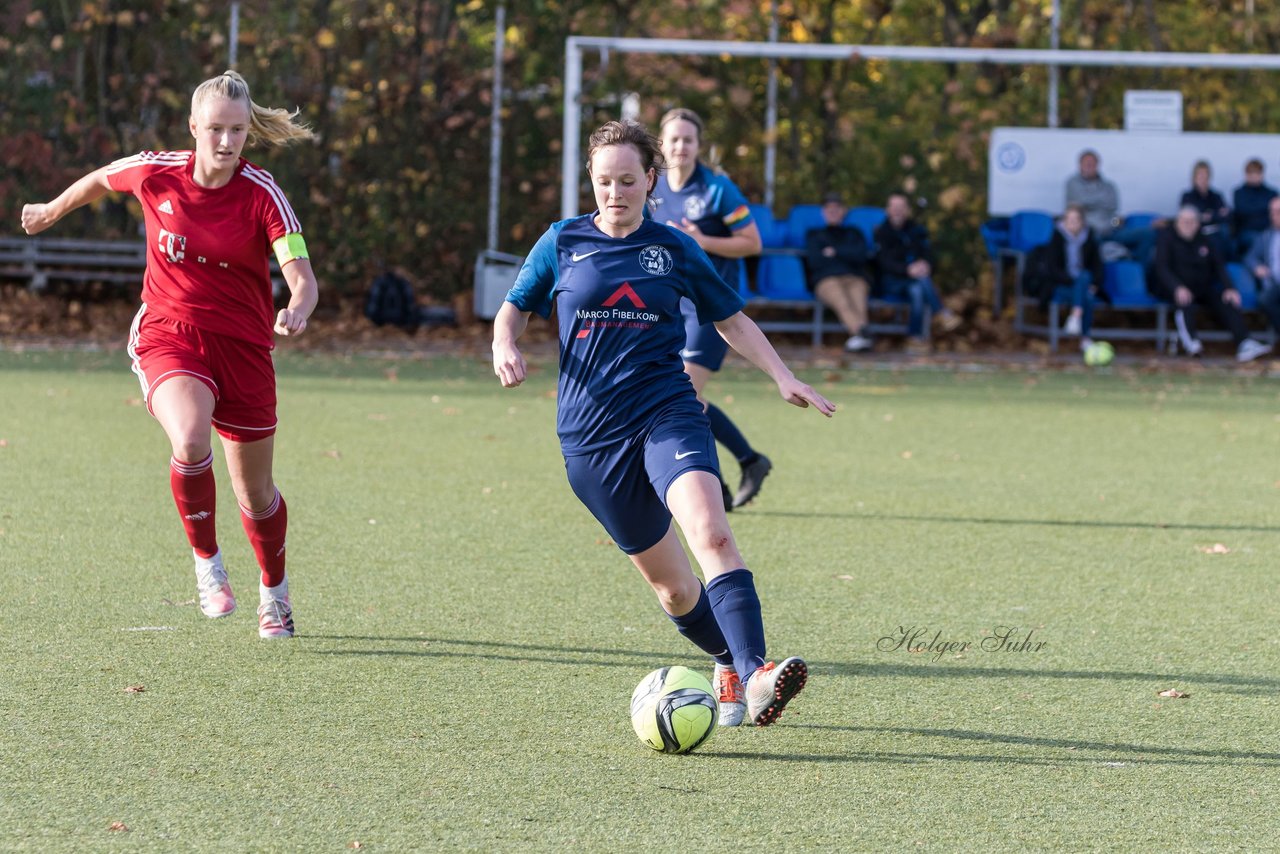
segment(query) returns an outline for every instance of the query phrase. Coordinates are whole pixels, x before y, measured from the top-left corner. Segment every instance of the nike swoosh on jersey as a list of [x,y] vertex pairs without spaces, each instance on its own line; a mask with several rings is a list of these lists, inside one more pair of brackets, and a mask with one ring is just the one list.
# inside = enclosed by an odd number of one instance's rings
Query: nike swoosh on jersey
[[574,263],[582,260],[601,251],[597,249],[586,253],[580,254],[576,252],[572,253],[571,259]]
[[700,451],[692,450],[694,451],[676,452],[675,455],[675,459],[680,460],[690,455],[695,454],[701,453]]
[[696,356],[701,355],[703,351],[699,350],[691,350],[685,349],[680,352],[681,357],[687,359]]

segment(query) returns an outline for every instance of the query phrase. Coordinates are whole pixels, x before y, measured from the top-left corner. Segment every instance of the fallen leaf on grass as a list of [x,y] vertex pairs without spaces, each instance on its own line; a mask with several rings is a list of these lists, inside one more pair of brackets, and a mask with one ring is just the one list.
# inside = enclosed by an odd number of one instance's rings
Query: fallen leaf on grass
[[142,693],[146,691],[145,685],[130,685],[125,688],[123,692],[130,693]]
[[8,447],[8,443],[7,439],[0,439],[0,448],[3,448]]
[[125,405],[131,407],[139,407],[143,405],[143,402],[141,398],[131,397],[125,399]]
[[1183,692],[1172,688],[1164,691],[1158,692],[1158,696],[1168,698],[1186,699],[1191,697],[1190,692]]
[[353,840],[353,841],[349,843],[347,847],[351,849],[360,849],[363,847],[361,842],[357,840]]
[[331,459],[340,460],[342,457],[341,452],[335,449],[324,451],[323,456]]
[[854,577],[852,575],[844,574],[833,576],[836,580],[854,581]]
[[129,832],[130,828],[121,821],[115,821],[110,824],[107,829],[113,832]]
[[908,460],[912,458],[912,451],[909,450],[901,452],[901,459]]
[[1221,543],[1216,543],[1211,546],[1203,546],[1197,547],[1200,552],[1207,554],[1229,554],[1233,550]]

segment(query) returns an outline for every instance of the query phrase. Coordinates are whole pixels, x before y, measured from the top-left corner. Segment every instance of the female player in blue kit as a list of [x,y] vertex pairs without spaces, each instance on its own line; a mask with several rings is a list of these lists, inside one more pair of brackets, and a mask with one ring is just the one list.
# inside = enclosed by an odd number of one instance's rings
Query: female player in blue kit
[[[643,216],[663,163],[660,144],[641,124],[611,121],[592,133],[587,166],[599,210],[553,224],[534,246],[495,320],[493,348],[494,370],[505,388],[520,385],[527,376],[526,362],[516,343],[533,311],[545,317],[557,308],[560,345],[557,428],[570,486],[646,579],[680,632],[715,659],[722,724],[737,725],[747,713],[755,725],[769,725],[805,683],[808,668],[799,657],[766,663],[760,602],[725,516],[714,457],[714,438],[678,353],[686,342],[680,300],[688,297],[703,321],[713,322],[732,346],[773,378],[784,400],[831,416],[834,405],[792,374],[754,323],[742,313],[742,297],[717,275],[706,255],[689,236]],[[707,579],[705,589],[697,578],[671,522],[675,518]]]
[[[693,110],[678,108],[667,111],[658,126],[666,170],[659,175],[653,195],[653,219],[684,231],[708,254],[717,273],[732,286],[737,285],[741,258],[760,254],[762,242],[745,197],[728,177],[704,165],[699,159],[703,122]],[[756,451],[736,425],[723,411],[703,398],[703,390],[711,374],[720,370],[728,345],[712,323],[702,323],[689,303],[684,304],[686,343],[681,355],[698,397],[703,400],[714,437],[735,455],[742,472],[739,488],[731,496],[725,486],[726,509],[743,506],[754,498],[772,467],[769,459]]]

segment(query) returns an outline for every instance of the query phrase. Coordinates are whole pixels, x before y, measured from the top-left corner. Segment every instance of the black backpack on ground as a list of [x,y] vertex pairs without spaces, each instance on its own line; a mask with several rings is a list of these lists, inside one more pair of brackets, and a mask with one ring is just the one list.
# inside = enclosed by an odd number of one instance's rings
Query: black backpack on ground
[[420,324],[420,314],[413,288],[409,281],[391,271],[386,271],[373,280],[366,296],[364,311],[365,316],[377,326],[390,325],[399,327],[411,332],[416,330]]

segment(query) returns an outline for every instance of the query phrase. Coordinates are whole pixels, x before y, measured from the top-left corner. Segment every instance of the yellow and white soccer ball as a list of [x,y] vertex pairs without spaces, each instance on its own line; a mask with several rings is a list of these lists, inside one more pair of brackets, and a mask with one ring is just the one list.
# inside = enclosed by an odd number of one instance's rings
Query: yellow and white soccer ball
[[654,750],[669,753],[686,753],[700,746],[714,733],[717,722],[717,702],[708,678],[684,666],[668,666],[652,671],[639,684],[633,692],[630,709],[632,726],[640,740]]
[[1086,365],[1093,367],[1101,367],[1109,365],[1115,356],[1114,349],[1110,343],[1103,341],[1091,343],[1084,351],[1083,358]]

